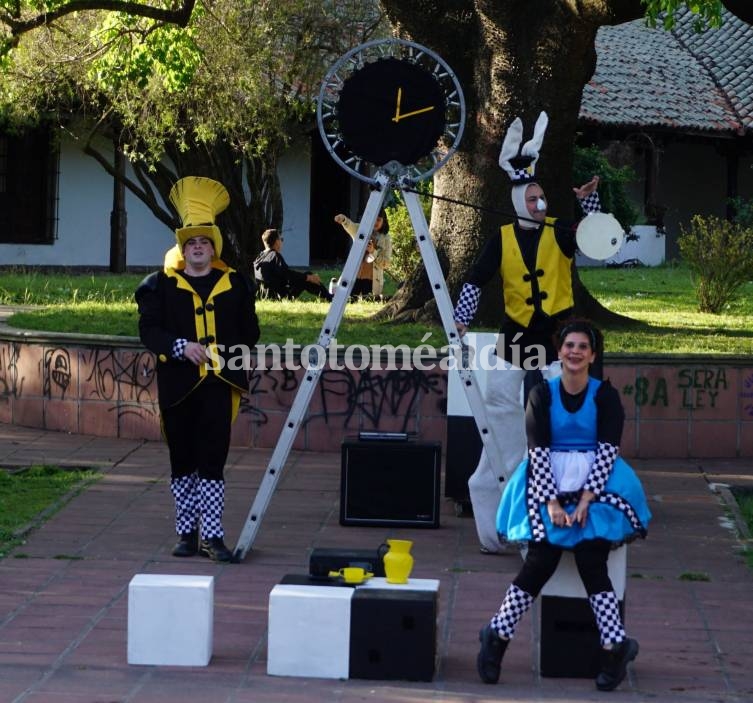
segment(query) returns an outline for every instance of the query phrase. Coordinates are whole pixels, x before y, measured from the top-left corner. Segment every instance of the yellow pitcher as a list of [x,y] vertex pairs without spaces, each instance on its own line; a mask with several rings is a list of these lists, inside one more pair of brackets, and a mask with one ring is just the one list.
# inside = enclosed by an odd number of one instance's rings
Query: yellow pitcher
[[413,566],[414,560],[410,552],[413,542],[408,540],[388,539],[385,544],[382,544],[379,549],[379,554],[383,559],[386,582],[394,584],[403,584],[407,583]]

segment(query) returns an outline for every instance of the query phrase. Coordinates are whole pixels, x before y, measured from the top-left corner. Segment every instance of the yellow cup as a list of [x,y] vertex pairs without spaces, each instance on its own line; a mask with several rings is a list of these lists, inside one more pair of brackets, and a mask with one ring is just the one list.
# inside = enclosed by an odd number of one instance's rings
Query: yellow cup
[[345,583],[358,584],[373,576],[373,573],[367,571],[361,567],[344,567],[337,571],[333,571],[329,572],[329,576],[334,577],[342,577]]

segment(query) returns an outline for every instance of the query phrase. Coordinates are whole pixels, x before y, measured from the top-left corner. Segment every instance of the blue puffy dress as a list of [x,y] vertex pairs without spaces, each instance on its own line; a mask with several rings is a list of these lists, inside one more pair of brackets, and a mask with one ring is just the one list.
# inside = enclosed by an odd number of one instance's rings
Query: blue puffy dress
[[[546,505],[535,498],[535,490],[532,485],[527,459],[520,463],[511,477],[503,493],[497,513],[497,531],[510,542],[526,542],[531,540],[533,534],[542,535],[548,542],[566,549],[571,548],[583,540],[605,539],[615,544],[620,544],[645,535],[651,516],[642,485],[634,471],[622,458],[617,457],[603,491],[589,507],[586,524],[582,527],[577,523],[569,527],[557,527],[550,521]],[[569,413],[562,404],[559,389],[560,379],[549,380],[552,402],[550,410],[552,464],[569,457],[557,453],[582,452],[582,456],[575,458],[587,461],[585,452],[595,452],[598,445],[596,434],[597,422],[595,395],[602,381],[591,378],[583,404],[577,412]],[[565,501],[564,508],[571,515],[575,510],[578,496],[573,495],[569,502]]]

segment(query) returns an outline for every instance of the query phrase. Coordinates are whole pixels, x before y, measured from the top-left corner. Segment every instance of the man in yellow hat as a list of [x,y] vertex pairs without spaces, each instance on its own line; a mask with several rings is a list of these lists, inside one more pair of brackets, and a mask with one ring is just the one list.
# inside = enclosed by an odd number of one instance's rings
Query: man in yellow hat
[[166,254],[164,270],[148,275],[134,293],[138,304],[140,337],[145,346],[157,356],[157,381],[163,433],[168,444],[171,468],[171,491],[175,500],[177,543],[172,551],[174,556],[187,557],[199,553],[216,561],[230,561],[233,553],[225,546],[222,519],[224,507],[224,467],[229,448],[231,425],[237,414],[241,393],[248,391],[248,357],[260,335],[254,302],[254,285],[247,276],[229,267],[221,260],[222,236],[214,218],[229,205],[229,195],[223,185],[208,178],[190,177],[178,180],[168,196],[182,219],[183,227],[176,230],[177,245]]

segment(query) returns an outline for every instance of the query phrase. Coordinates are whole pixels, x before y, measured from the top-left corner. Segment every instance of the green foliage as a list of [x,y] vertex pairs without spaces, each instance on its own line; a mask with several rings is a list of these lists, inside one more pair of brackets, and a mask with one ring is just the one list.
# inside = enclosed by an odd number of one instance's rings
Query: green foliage
[[95,480],[99,476],[95,471],[65,470],[52,466],[34,466],[24,470],[11,473],[0,469],[0,557],[5,556],[9,548],[21,542],[23,528],[30,528],[52,514],[57,502],[63,497]]
[[[749,534],[753,534],[753,489],[746,487],[737,486],[739,487],[732,487],[732,493],[736,501],[742,517],[747,525]],[[748,567],[753,569],[753,544],[748,540],[745,544],[743,551]]]
[[[233,146],[236,159],[279,151],[292,138],[311,129],[320,79],[334,59],[376,31],[384,33],[378,2],[354,3],[350,0],[278,0],[272,3],[221,0],[196,5],[187,28],[159,22],[132,12],[84,11],[55,20],[49,30],[26,33],[7,57],[0,73],[0,116],[11,121],[37,120],[40,115],[68,122],[71,114],[87,114],[106,136],[113,127],[130,159],[153,164],[165,153],[168,144],[184,151],[202,145],[212,149],[218,140]],[[49,0],[56,6],[66,4],[60,0]]]
[[88,67],[87,76],[93,89],[102,91],[104,95],[117,96],[129,82],[142,91],[148,89],[176,93],[189,87],[203,58],[203,53],[193,38],[194,30],[190,27],[184,29],[170,25],[156,26],[149,32],[148,21],[121,13],[112,13],[105,18],[101,26],[91,33],[92,42],[104,50],[94,58]]
[[674,26],[677,14],[684,7],[697,16],[694,20],[694,30],[700,32],[709,27],[715,28],[721,26],[723,20],[721,15],[722,5],[721,0],[642,0],[646,7],[646,22],[651,27],[656,27],[660,22],[664,29],[670,29]]
[[678,240],[681,255],[693,274],[699,308],[700,312],[719,313],[733,299],[743,284],[753,279],[753,229],[712,216],[703,216],[697,215],[692,218],[689,230],[681,228],[682,233]]
[[739,197],[729,199],[730,204],[734,207],[735,213],[734,221],[741,226],[748,228],[753,228],[753,199],[749,199],[747,200]]
[[[406,206],[402,201],[402,197],[398,196],[393,206],[387,208],[392,244],[392,258],[389,268],[389,273],[399,282],[410,279],[413,275],[422,265],[422,259],[415,238],[413,227]],[[433,186],[426,181],[422,181],[417,188],[421,191],[420,200],[427,223],[431,216],[432,201],[430,195]]]
[[639,216],[639,211],[627,196],[625,189],[626,184],[636,180],[637,176],[633,170],[627,166],[619,168],[612,166],[602,152],[595,146],[589,147],[576,147],[574,151],[573,182],[580,185],[590,180],[594,175],[598,175],[600,179],[598,190],[603,210],[613,214],[627,233],[637,221]]
[[747,524],[752,534],[753,532],[753,489],[742,487],[733,487],[732,493],[736,500],[741,513]]

